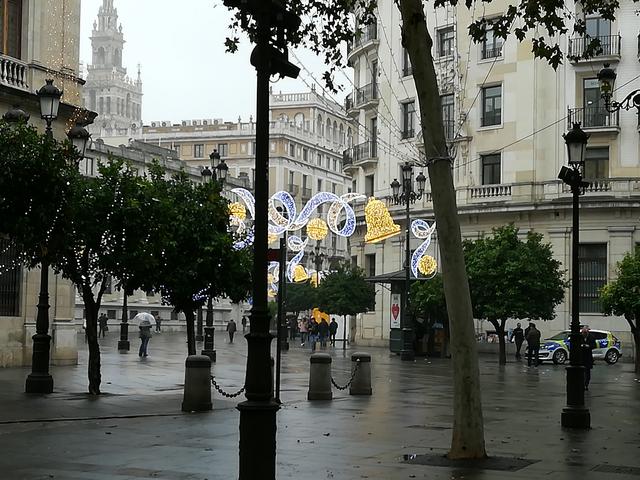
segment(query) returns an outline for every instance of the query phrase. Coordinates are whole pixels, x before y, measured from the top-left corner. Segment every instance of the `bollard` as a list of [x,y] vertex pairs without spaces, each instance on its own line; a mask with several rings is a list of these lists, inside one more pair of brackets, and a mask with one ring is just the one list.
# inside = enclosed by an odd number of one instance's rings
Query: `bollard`
[[308,400],[332,400],[331,379],[331,365],[332,359],[330,355],[326,353],[313,353],[310,358],[310,374],[309,381]]
[[370,354],[362,352],[354,352],[351,357],[354,369],[356,369],[349,391],[350,395],[372,395],[371,380],[371,358]]
[[200,355],[192,355],[187,357],[185,364],[185,377],[184,392],[182,406],[182,411],[188,412],[195,411],[207,411],[212,409],[211,392],[211,360],[208,356]]

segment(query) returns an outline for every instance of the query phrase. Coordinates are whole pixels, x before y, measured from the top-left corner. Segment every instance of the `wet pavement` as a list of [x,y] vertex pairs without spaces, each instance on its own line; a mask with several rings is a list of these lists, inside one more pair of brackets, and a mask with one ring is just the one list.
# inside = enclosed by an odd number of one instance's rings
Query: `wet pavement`
[[[335,389],[333,401],[307,402],[310,351],[292,343],[292,348],[283,354],[281,398],[284,404],[278,414],[277,461],[279,479],[479,479],[584,479],[640,480],[640,382],[631,364],[596,364],[586,400],[591,411],[593,429],[586,431],[562,430],[559,416],[565,402],[565,370],[562,366],[547,365],[532,367],[512,361],[502,368],[493,356],[480,357],[486,444],[490,461],[472,465],[442,462],[451,439],[452,374],[450,360],[418,358],[415,362],[404,362],[384,349],[362,348],[372,355],[372,397],[356,397]],[[151,341],[148,359],[138,358],[136,338],[128,355],[118,354],[116,333],[111,332],[102,345],[103,395],[95,399],[86,394],[86,348],[82,348],[78,367],[53,367],[55,392],[48,396],[22,394],[28,369],[0,369],[0,479],[77,479],[116,480],[149,478],[173,480],[237,479],[239,413],[234,408],[239,400],[228,400],[213,390],[214,411],[187,415],[180,411],[186,349],[184,334],[156,334]],[[212,369],[218,383],[232,393],[243,385],[247,343],[240,335],[231,346],[221,332],[216,338],[217,361]],[[333,358],[333,375],[338,385],[347,382],[351,370],[350,352],[328,349]]]

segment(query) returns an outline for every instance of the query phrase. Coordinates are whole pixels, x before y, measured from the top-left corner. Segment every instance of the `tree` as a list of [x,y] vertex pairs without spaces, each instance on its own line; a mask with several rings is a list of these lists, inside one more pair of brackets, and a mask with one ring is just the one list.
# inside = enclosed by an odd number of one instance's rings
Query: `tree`
[[[412,66],[419,106],[421,128],[427,162],[442,261],[442,271],[450,321],[452,358],[454,366],[454,415],[452,440],[449,458],[485,458],[485,450],[477,352],[473,323],[473,313],[465,268],[452,172],[452,161],[447,147],[439,91],[432,53],[433,40],[427,28],[425,6],[431,3],[425,0],[393,0],[401,14],[402,45],[406,48]],[[579,18],[572,12],[575,4],[561,0],[524,0],[507,5],[502,15],[479,19],[469,26],[469,32],[475,41],[483,41],[489,28],[496,36],[504,39],[513,34],[520,41],[528,41],[535,56],[546,60],[555,68],[562,62],[563,54],[554,36],[572,31],[581,36],[587,31],[584,18],[593,13],[612,20],[619,4],[617,0],[586,0],[579,2],[583,17]],[[338,0],[331,2],[320,0],[293,0],[287,2],[288,8],[303,20],[301,28],[287,39],[292,47],[306,46],[324,58],[328,68],[323,77],[328,87],[333,90],[333,73],[346,65],[342,44],[361,34],[364,28],[375,21],[378,0]],[[242,12],[236,9],[231,25],[233,36],[225,40],[227,50],[236,52],[239,41],[237,31],[244,30],[253,41],[256,37],[256,23],[247,21]],[[585,49],[585,57],[601,48],[595,38]],[[460,0],[433,0],[433,6],[458,5]],[[236,0],[225,0],[231,10],[244,4]],[[470,9],[474,0],[465,0],[464,5]]]
[[635,251],[627,253],[623,259],[616,266],[617,278],[603,287],[600,293],[603,311],[607,315],[615,315],[622,316],[629,322],[635,345],[635,372],[640,374],[640,247],[636,247]]
[[[347,328],[346,315],[355,315],[369,311],[375,308],[375,289],[373,285],[365,280],[364,271],[348,262],[343,262],[333,271],[322,280],[317,288],[316,302],[319,309],[325,312],[344,316],[344,331],[346,336]],[[345,343],[342,348],[346,348]]]
[[[448,315],[442,276],[439,272],[433,278],[414,282],[411,287],[410,301],[410,307],[411,313],[415,316],[421,316],[427,320],[426,325],[422,324],[418,327],[418,321],[413,324],[417,332],[419,327],[427,331],[431,329],[435,323],[442,323],[448,341]],[[444,346],[441,353],[443,357],[446,356],[447,348]]]
[[297,319],[301,311],[309,310],[317,306],[316,303],[317,289],[310,284],[307,280],[306,282],[294,283],[288,283],[286,287],[286,299],[285,301],[286,311],[295,313],[296,320]]
[[488,320],[494,327],[499,337],[500,354],[499,359],[500,364],[506,364],[505,339],[505,324],[508,319],[531,319],[550,320],[555,317],[555,308],[563,299],[567,283],[564,279],[560,261],[554,259],[550,244],[542,244],[542,234],[529,232],[526,241],[518,239],[518,229],[513,224],[493,229],[493,236],[463,243],[465,258],[475,318]]

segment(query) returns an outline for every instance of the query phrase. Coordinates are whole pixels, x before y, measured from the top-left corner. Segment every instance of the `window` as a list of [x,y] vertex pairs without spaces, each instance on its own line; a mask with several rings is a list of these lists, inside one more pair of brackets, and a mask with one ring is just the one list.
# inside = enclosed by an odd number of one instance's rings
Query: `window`
[[336,171],[338,170],[337,163],[337,159],[333,159],[333,170]]
[[501,184],[500,172],[501,168],[501,154],[493,154],[489,155],[481,155],[482,169],[482,185]]
[[20,58],[21,54],[21,36],[22,14],[22,0],[0,0],[0,53],[16,58]]
[[502,86],[500,85],[482,88],[482,119],[481,126],[487,126],[500,125],[502,121],[501,116],[501,96]]
[[227,157],[228,155],[228,144],[226,143],[218,143],[217,145],[217,149],[221,157]]
[[107,276],[106,280],[105,281],[105,289],[104,294],[112,294],[113,286],[113,280],[111,276]]
[[134,318],[139,312],[136,310],[129,310],[129,318],[130,320]]
[[410,101],[401,104],[402,112],[402,139],[412,138],[414,135],[415,107],[415,101]]
[[502,53],[503,39],[496,36],[490,25],[488,25],[487,28],[485,40],[482,42],[481,57],[483,60],[492,58],[501,57]]
[[203,158],[204,156],[204,145],[202,144],[194,144],[193,149],[193,154],[194,158]]
[[106,113],[111,113],[111,97],[106,97]]
[[607,37],[611,35],[611,21],[600,17],[594,17],[592,18],[588,18],[585,20],[586,24],[586,35],[592,38],[603,37]]
[[254,140],[252,143],[252,154],[255,155],[256,153],[256,143]]
[[289,145],[289,154],[291,157],[295,157],[295,144],[291,143]]
[[174,310],[172,310],[170,314],[170,320],[175,321],[179,320],[178,319],[178,313]]
[[356,180],[352,180],[352,183],[351,192],[357,192],[357,182]]
[[604,107],[604,103],[600,93],[599,83],[597,78],[583,79],[583,94],[584,116],[582,124],[583,127],[595,127],[610,126],[610,115]]
[[403,59],[402,64],[403,72],[403,76],[408,76],[413,74],[412,67],[410,61],[409,55],[407,49],[403,47]]
[[352,256],[351,259],[351,264],[354,268],[355,267],[358,265],[357,260],[357,256]]
[[318,154],[317,159],[317,164],[318,166],[322,166],[323,160],[323,156],[322,154]]
[[372,277],[376,275],[376,270],[375,266],[376,260],[376,255],[374,254],[366,254],[365,257],[365,273],[368,277]]
[[438,48],[438,57],[442,57],[449,56],[453,55],[454,51],[454,26],[444,28],[440,29],[437,34]]
[[304,162],[308,162],[308,159],[309,153],[307,148],[303,148],[302,154],[303,160]]
[[445,138],[448,140],[452,139],[455,133],[454,130],[455,126],[454,119],[454,94],[441,95],[441,102],[443,123],[445,132]]
[[117,315],[117,314],[116,310],[112,309],[108,309],[106,313],[108,319],[115,320]]
[[374,175],[368,175],[366,176],[365,177],[365,195],[369,197],[375,196],[374,195]]
[[322,191],[323,183],[322,179],[318,179],[317,182],[317,192],[321,192]]
[[607,244],[581,244],[579,247],[578,257],[579,267],[579,311],[582,313],[599,313],[602,311],[599,299],[599,291],[607,282]]
[[[20,264],[18,264],[3,273],[0,277],[0,316],[19,316],[19,311],[20,301],[21,269]],[[6,268],[14,264],[17,260],[17,251],[10,240],[0,238],[0,265]]]
[[176,153],[176,154],[179,158],[180,154],[180,144],[175,144],[173,149]]
[[604,179],[609,177],[609,147],[589,147],[586,149],[585,162],[585,173],[584,178],[587,180]]

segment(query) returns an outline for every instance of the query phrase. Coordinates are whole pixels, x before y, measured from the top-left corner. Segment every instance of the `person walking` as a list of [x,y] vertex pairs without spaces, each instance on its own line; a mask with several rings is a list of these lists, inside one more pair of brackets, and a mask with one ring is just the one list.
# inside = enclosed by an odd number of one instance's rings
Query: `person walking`
[[157,333],[161,333],[161,324],[162,320],[159,313],[156,313],[154,317],[155,319],[155,330]]
[[150,340],[152,336],[151,328],[152,328],[151,324],[147,325],[143,325],[139,327],[140,332],[139,335],[141,342],[139,350],[139,357],[148,357],[148,345]]
[[540,332],[533,323],[530,323],[528,330],[528,333],[526,337],[527,342],[528,358],[528,366],[531,366],[533,360],[535,366],[539,366],[539,360],[538,358],[539,354],[541,334]]
[[229,343],[233,343],[233,341],[234,335],[237,329],[236,323],[232,318],[228,323],[226,327],[226,331],[228,332],[229,338]]
[[583,326],[581,333],[581,349],[584,368],[584,387],[585,391],[589,391],[589,385],[591,378],[591,371],[594,365],[593,350],[597,347],[596,340],[593,334],[590,333],[590,328],[587,326]]
[[99,316],[98,320],[99,328],[98,336],[102,335],[102,337],[105,337],[106,333],[108,330],[108,320],[107,316],[103,313]]
[[321,349],[325,349],[327,345],[327,340],[329,336],[330,331],[329,326],[326,319],[322,318],[322,319],[318,327],[318,332],[320,341]]
[[247,320],[246,316],[243,315],[241,320],[242,330],[243,335],[244,335],[246,330]]
[[512,338],[515,343],[516,349],[515,357],[517,361],[521,359],[521,348],[524,341],[524,332],[522,328],[520,323],[518,322],[516,327],[517,328],[513,329]]
[[330,345],[335,347],[336,335],[338,327],[338,323],[336,322],[335,318],[332,318],[329,327],[330,341]]
[[308,327],[308,322],[306,318],[305,316],[305,318],[298,320],[298,326],[301,338],[301,347],[304,347],[305,343],[307,339]]
[[318,323],[312,320],[311,323],[311,327],[309,330],[309,340],[311,344],[311,351],[314,352],[316,351],[316,345],[319,333],[319,327]]

